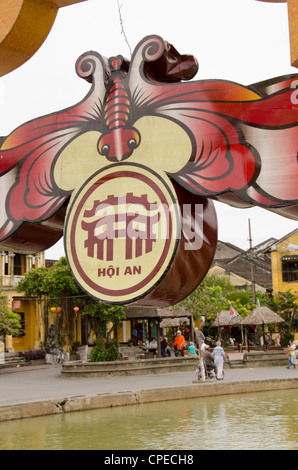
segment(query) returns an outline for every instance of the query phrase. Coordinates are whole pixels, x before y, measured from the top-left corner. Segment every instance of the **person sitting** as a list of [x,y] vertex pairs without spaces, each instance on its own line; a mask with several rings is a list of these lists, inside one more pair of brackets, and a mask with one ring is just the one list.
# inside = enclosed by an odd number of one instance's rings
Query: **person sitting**
[[154,358],[156,358],[157,350],[157,343],[155,338],[152,338],[151,342],[149,344],[149,351],[152,351],[154,355]]
[[163,337],[160,338],[161,342],[161,353],[163,357],[167,357],[166,356],[167,353],[170,358],[171,356],[171,351],[169,346],[165,338]]
[[173,344],[174,346],[175,352],[175,356],[178,357],[180,351],[181,356],[185,357],[184,356],[184,351],[185,339],[180,330],[178,330]]
[[198,351],[195,347],[195,346],[194,342],[190,341],[188,348],[189,354],[191,356],[197,356],[197,351]]
[[210,347],[209,345],[205,345],[205,348],[203,352],[203,359],[206,365],[207,371],[208,369],[212,369],[216,372],[214,373],[217,374],[217,367],[215,363],[214,358],[209,349],[210,349]]

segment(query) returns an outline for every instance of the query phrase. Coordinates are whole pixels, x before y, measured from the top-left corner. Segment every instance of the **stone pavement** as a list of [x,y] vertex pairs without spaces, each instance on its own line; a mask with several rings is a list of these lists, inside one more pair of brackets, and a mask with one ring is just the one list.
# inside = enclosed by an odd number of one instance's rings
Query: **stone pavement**
[[225,369],[225,376],[223,381],[213,381],[197,382],[195,371],[191,372],[136,376],[81,378],[65,378],[61,376],[61,365],[42,365],[0,370],[0,421],[71,411],[151,402],[171,399],[182,399],[225,394],[250,392],[291,388],[298,388],[298,369],[289,369],[282,367]]

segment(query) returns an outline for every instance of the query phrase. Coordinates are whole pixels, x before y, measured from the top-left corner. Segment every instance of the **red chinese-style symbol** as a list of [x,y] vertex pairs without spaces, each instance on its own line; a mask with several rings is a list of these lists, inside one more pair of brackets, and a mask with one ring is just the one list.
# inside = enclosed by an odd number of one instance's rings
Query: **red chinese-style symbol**
[[[82,221],[81,226],[89,234],[83,246],[87,248],[88,256],[102,260],[114,261],[114,247],[115,239],[123,238],[126,240],[125,249],[125,259],[131,259],[139,257],[143,255],[143,247],[146,253],[151,253],[153,244],[156,240],[156,235],[153,230],[154,226],[159,222],[160,215],[157,211],[158,207],[156,203],[149,203],[146,194],[138,197],[129,192],[126,196],[118,197],[111,195],[107,197],[104,201],[94,201],[92,210],[84,210],[84,218],[97,218],[91,222]],[[133,247],[135,243],[135,251],[133,254]],[[145,209],[146,215],[143,214]]]

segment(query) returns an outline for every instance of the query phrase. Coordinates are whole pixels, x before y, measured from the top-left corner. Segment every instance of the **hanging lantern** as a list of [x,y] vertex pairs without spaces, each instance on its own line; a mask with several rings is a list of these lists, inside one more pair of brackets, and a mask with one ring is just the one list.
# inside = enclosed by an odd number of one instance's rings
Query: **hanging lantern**
[[57,311],[59,314],[62,310],[62,308],[61,307],[57,307]]
[[79,307],[74,307],[75,314],[76,318],[78,315]]
[[56,307],[51,307],[50,311],[51,309],[51,312],[55,313],[56,311]]

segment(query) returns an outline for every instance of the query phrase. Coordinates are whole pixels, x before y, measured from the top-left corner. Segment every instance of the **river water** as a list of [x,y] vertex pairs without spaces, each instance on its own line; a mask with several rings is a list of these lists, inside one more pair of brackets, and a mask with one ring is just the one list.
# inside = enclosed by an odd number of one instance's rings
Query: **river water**
[[291,450],[298,450],[298,391],[294,389],[278,391],[241,394],[128,406],[90,411],[83,411],[0,423],[0,450],[156,450],[210,450],[214,449],[237,450],[268,450],[272,449]]

